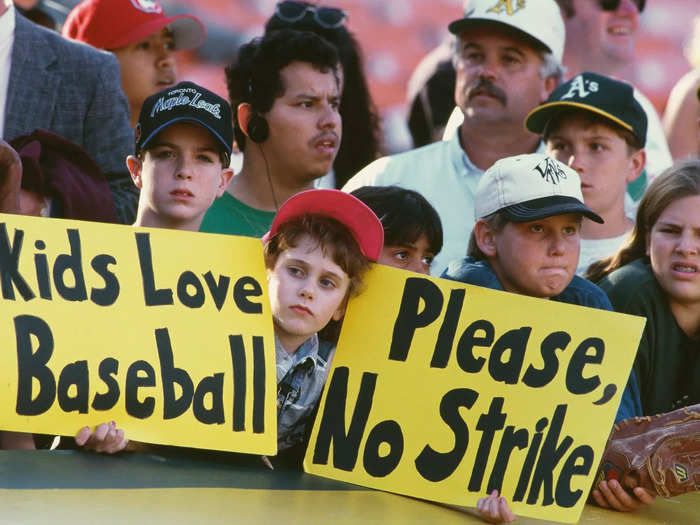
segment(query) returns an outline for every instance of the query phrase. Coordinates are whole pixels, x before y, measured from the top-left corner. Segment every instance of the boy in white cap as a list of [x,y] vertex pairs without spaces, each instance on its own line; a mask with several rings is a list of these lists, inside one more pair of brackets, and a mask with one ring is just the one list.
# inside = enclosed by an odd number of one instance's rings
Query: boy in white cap
[[[472,233],[466,258],[451,263],[441,277],[479,286],[567,303],[608,310],[613,310],[605,293],[593,283],[575,275],[579,257],[581,224],[584,218],[600,224],[604,220],[584,204],[580,179],[577,172],[560,162],[544,154],[526,154],[499,160],[483,174],[475,195],[477,220]],[[634,374],[631,374],[616,416],[615,422],[642,414],[638,388]],[[488,497],[493,501],[497,494]]]
[[203,24],[195,15],[187,14],[167,17],[157,0],[82,0],[69,14],[62,28],[62,36],[86,43],[96,48],[113,52],[119,61],[122,79],[122,88],[128,99],[131,109],[130,119],[132,127],[136,124],[141,106],[146,98],[156,92],[174,85],[178,79],[174,51],[196,48],[204,42],[207,33]]

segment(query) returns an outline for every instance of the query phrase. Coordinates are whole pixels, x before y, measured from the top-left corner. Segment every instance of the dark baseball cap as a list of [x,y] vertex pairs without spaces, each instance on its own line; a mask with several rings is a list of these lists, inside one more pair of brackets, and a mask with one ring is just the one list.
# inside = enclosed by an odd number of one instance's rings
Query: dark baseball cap
[[214,135],[229,159],[232,150],[233,132],[231,107],[226,100],[214,93],[192,82],[185,81],[150,96],[143,103],[135,132],[135,151],[137,155],[143,150],[147,148],[150,141],[161,131],[173,123],[186,121],[197,123],[204,127]]
[[629,131],[636,137],[641,147],[645,146],[647,130],[647,119],[645,111],[634,96],[634,88],[629,84],[598,74],[590,72],[584,72],[556,88],[546,102],[531,111],[525,120],[525,127],[534,133],[543,134],[552,118],[563,109],[571,108],[585,110],[599,115]]

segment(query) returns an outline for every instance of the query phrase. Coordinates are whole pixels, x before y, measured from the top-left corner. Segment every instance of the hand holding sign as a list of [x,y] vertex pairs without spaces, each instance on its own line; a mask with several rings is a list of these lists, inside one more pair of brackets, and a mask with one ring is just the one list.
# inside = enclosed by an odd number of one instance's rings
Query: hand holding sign
[[0,383],[0,398],[13,401],[0,405],[0,428],[50,434],[76,435],[79,443],[96,450],[116,452],[125,446],[124,433],[113,424],[94,425],[106,420],[118,421],[129,439],[152,443],[268,454],[276,453],[274,340],[260,240],[62,220],[45,220],[21,216],[0,216],[0,332],[5,334],[0,366],[7,380]]
[[[376,266],[368,276],[364,294],[350,301],[337,351],[304,463],[308,472],[425,499],[460,505],[476,505],[481,493],[499,491],[515,514],[572,522],[579,518],[629,373],[644,320],[613,313],[495,291],[432,278],[421,278],[395,269]],[[483,510],[501,520],[500,501],[495,495],[482,503]]]
[[114,421],[107,423],[103,423],[97,426],[93,432],[89,427],[83,427],[74,438],[77,445],[83,447],[87,450],[93,450],[97,452],[112,454],[119,452],[125,449],[129,441],[125,436],[123,429],[117,429]]

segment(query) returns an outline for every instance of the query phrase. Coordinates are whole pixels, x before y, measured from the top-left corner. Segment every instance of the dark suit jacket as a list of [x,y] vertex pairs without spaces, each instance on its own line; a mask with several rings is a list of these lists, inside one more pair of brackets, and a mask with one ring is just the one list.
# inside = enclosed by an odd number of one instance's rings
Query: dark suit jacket
[[[28,134],[39,128],[50,131],[82,146],[95,161],[109,180],[121,222],[133,222],[133,214],[138,195],[129,178],[125,162],[126,156],[134,152],[133,132],[129,124],[130,111],[126,97],[121,88],[121,78],[118,60],[112,54],[97,50],[87,45],[65,39],[57,33],[38,26],[16,13],[16,23],[8,90],[4,134],[5,141]],[[123,177],[113,178],[117,172]]]

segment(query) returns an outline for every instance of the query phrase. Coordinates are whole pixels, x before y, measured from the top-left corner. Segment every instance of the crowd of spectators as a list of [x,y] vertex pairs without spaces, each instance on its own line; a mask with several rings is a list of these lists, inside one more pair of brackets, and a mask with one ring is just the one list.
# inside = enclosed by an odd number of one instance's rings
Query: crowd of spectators
[[[62,29],[40,27],[41,14],[2,0],[0,19],[0,212],[257,237],[263,239],[276,339],[280,456],[300,454],[334,354],[337,331],[349,297],[358,292],[369,261],[513,293],[644,316],[648,321],[616,420],[658,414],[700,403],[700,79],[697,65],[674,87],[663,122],[648,99],[633,86],[616,78],[634,59],[635,36],[646,0],[468,0],[449,26],[451,37],[418,68],[410,84],[411,111],[408,121],[418,148],[381,158],[380,123],[364,71],[362,48],[346,25],[347,14],[339,7],[293,0],[279,1],[262,34],[239,48],[226,70],[228,101],[178,75],[176,50],[196,48],[207,38],[204,23],[191,13],[168,17],[156,0],[82,0],[69,14]],[[590,495],[598,505],[626,512],[655,502],[650,493],[623,480],[602,481]],[[136,447],[114,421],[78,430],[74,446],[110,453]],[[478,503],[483,518],[495,522],[515,520],[506,502],[494,492]],[[0,448],[35,448],[36,436],[0,431]],[[185,92],[207,102],[195,108],[178,102]],[[689,57],[700,57],[700,38],[695,38]]]

